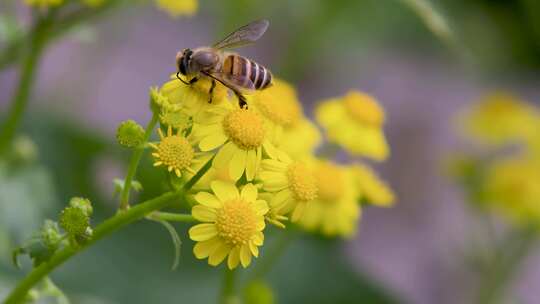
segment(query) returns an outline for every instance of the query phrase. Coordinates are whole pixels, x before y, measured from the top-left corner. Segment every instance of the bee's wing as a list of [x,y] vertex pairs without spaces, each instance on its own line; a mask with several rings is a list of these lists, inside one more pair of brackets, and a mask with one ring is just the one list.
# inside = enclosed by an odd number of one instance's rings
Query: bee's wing
[[247,77],[243,75],[233,75],[225,73],[212,72],[207,74],[209,76],[217,80],[232,90],[242,93],[249,94],[255,91],[255,84]]
[[235,31],[230,34],[222,40],[214,45],[212,46],[217,49],[228,49],[235,48],[247,45],[253,43],[259,39],[263,35],[267,29],[269,25],[269,21],[264,19],[260,20],[254,21],[246,25],[241,27]]

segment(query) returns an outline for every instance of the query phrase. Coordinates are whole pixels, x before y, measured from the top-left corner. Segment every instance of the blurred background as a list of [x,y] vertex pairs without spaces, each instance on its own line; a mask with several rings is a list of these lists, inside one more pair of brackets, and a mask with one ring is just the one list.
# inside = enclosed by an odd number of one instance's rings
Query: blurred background
[[[71,196],[83,195],[94,201],[98,221],[116,211],[112,179],[123,175],[130,154],[116,145],[113,137],[119,122],[131,118],[144,125],[151,117],[148,107],[148,87],[163,84],[175,70],[175,53],[182,48],[208,45],[239,26],[258,18],[270,19],[270,29],[258,43],[239,52],[265,65],[277,76],[294,84],[309,116],[318,101],[343,94],[354,88],[374,95],[387,111],[386,134],[393,154],[387,162],[374,165],[396,193],[399,202],[391,209],[365,208],[357,236],[353,240],[328,242],[314,237],[293,243],[269,274],[278,303],[474,303],[475,279],[470,266],[463,262],[479,217],[466,206],[463,193],[448,175],[445,164],[454,153],[472,148],[458,133],[454,117],[464,107],[493,91],[508,91],[534,104],[540,100],[540,2],[533,0],[435,0],[430,2],[410,0],[308,0],[286,1],[232,0],[214,1],[200,0],[197,13],[190,17],[173,18],[143,1],[118,6],[70,29],[47,48],[39,65],[35,86],[19,132],[35,143],[35,162],[20,169],[0,175],[0,299],[26,271],[15,270],[11,262],[11,249],[37,231],[45,218],[55,217]],[[111,236],[61,267],[51,277],[75,303],[212,303],[218,293],[221,273],[192,258],[190,240],[185,237],[179,269],[170,272],[173,250],[168,233],[157,224],[144,220]],[[540,285],[540,252],[534,247],[511,282],[512,301],[500,303],[540,303],[535,287]],[[0,4],[0,48],[8,44],[8,38],[29,25],[31,11],[19,1],[3,0]],[[0,72],[0,118],[5,113],[17,82],[18,66],[5,64]],[[137,177],[146,186],[139,198],[151,198],[159,191],[158,178],[146,158]],[[180,235],[186,235],[179,224]]]

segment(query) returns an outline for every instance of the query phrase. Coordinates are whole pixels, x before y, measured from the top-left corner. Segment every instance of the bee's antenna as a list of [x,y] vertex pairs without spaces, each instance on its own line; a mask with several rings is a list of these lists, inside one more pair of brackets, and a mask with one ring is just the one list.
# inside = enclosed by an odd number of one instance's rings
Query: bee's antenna
[[177,72],[176,77],[185,84],[188,85],[190,84],[185,81],[179,76],[180,72]]

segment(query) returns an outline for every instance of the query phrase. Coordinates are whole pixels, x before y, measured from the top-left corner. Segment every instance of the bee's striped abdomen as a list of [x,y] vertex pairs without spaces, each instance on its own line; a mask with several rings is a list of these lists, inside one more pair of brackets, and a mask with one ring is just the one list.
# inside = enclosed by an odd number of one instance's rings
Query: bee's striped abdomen
[[223,72],[235,76],[240,76],[245,77],[253,82],[255,89],[259,90],[264,89],[270,85],[272,81],[272,76],[270,72],[264,67],[260,65],[255,62],[238,55],[229,55],[225,60],[223,67]]

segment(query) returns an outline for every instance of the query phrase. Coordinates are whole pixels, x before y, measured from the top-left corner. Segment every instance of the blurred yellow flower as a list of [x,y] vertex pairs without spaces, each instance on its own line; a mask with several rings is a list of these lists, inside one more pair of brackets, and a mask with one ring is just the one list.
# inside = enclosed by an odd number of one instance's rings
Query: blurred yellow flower
[[318,190],[315,179],[310,169],[303,162],[297,161],[293,161],[287,157],[282,157],[282,159],[266,159],[262,161],[259,177],[263,185],[262,190],[273,193],[269,203],[272,215],[286,215],[291,213],[291,221],[294,222],[298,221],[302,215],[307,204],[316,199]]
[[204,223],[193,226],[189,231],[190,238],[197,242],[192,251],[198,259],[208,258],[208,263],[213,266],[218,266],[228,255],[227,264],[229,269],[235,269],[240,263],[245,269],[251,262],[252,256],[258,257],[259,253],[258,246],[262,246],[264,239],[263,231],[265,227],[264,215],[269,211],[266,201],[257,199],[257,188],[251,184],[244,185],[240,193],[234,184],[215,180],[211,185],[214,194],[206,192],[200,192],[195,195],[195,199],[199,204],[192,208],[192,215],[198,220]]
[[215,105],[220,104],[228,99],[228,89],[222,85],[218,83],[213,91],[211,104],[209,103],[210,97],[209,92],[211,85],[211,81],[205,78],[203,78],[191,85],[187,85],[178,80],[175,75],[171,76],[171,80],[167,82],[160,88],[159,92],[172,104],[181,105],[185,114],[189,116],[194,116]]
[[191,16],[195,14],[197,10],[198,6],[198,0],[155,0],[156,5],[159,9],[168,13],[172,17],[187,16]]
[[342,146],[352,154],[368,157],[380,161],[386,159],[389,154],[389,149],[382,129],[385,118],[385,114],[383,109],[374,98],[364,93],[356,91],[351,91],[343,97],[330,99],[323,102],[316,108],[315,115],[318,122],[323,126],[330,141]]
[[192,135],[199,141],[199,148],[203,151],[210,151],[219,148],[213,163],[216,168],[228,168],[230,177],[236,182],[245,173],[248,181],[252,181],[260,165],[263,153],[263,147],[267,155],[271,157],[276,157],[282,153],[273,146],[267,138],[261,115],[250,109],[241,109],[235,104],[225,102],[218,106],[214,106],[194,118]]
[[504,215],[521,223],[540,222],[540,162],[536,159],[532,159],[520,156],[515,156],[496,161],[487,169],[487,178],[485,184],[485,194],[488,202],[492,203],[495,210],[499,210]]
[[33,6],[43,8],[56,6],[60,5],[65,1],[63,0],[24,0],[25,4],[29,6]]
[[359,201],[359,195],[358,188],[355,184],[354,176],[350,168],[338,165],[329,161],[315,160],[312,166],[318,191],[318,197],[306,205],[302,216],[299,221],[299,224],[306,229],[312,231],[320,230],[325,236],[339,236],[350,237],[354,235],[361,212]]
[[373,170],[366,165],[358,163],[352,166],[352,168],[357,187],[358,187],[363,199],[364,199],[371,204],[382,207],[388,207],[393,205],[395,200],[395,195],[389,186],[377,176]]
[[193,167],[203,161],[199,156],[202,154],[195,152],[190,141],[179,133],[173,134],[171,126],[169,126],[166,136],[159,128],[158,131],[160,138],[160,142],[156,144],[152,143],[148,144],[156,151],[151,154],[156,160],[153,166],[163,166],[167,168],[169,172],[173,171],[178,177],[182,176],[183,171],[195,174]]
[[318,128],[312,121],[306,118],[301,118],[300,120],[288,127],[284,128],[276,147],[285,152],[294,159],[300,159],[313,154],[315,150],[321,143],[322,137]]
[[493,144],[497,145],[512,142],[525,140],[529,138],[538,131],[538,126],[539,118],[538,109],[531,105],[510,94],[501,92],[488,95],[484,97],[477,103],[473,105],[458,116],[457,122],[464,133],[470,137],[488,144]]

